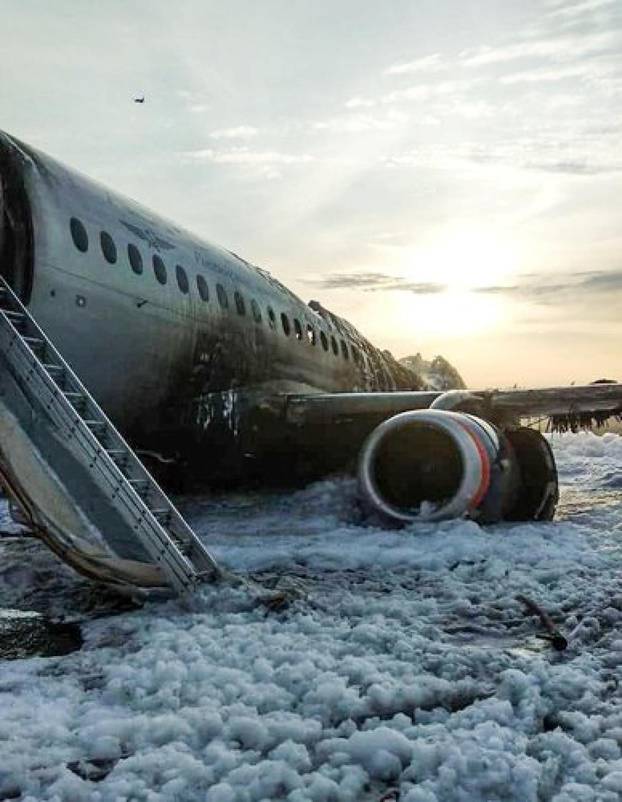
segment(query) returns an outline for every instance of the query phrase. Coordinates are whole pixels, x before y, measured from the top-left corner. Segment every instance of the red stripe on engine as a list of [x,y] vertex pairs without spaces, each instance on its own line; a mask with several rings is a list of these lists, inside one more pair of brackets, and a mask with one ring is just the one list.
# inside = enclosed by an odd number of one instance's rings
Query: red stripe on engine
[[480,457],[481,471],[482,476],[479,487],[473,497],[469,507],[470,510],[475,510],[483,500],[489,488],[491,475],[491,469],[489,456],[485,448],[475,433],[467,426],[460,422],[460,424],[469,435],[473,441]]

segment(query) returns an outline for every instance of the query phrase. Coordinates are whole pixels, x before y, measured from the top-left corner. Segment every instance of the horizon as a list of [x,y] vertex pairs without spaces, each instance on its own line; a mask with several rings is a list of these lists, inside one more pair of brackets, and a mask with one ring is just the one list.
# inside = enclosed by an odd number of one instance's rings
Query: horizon
[[6,54],[0,100],[1,128],[273,273],[306,301],[313,298],[350,321],[374,344],[400,358],[420,352],[427,361],[440,354],[456,367],[470,387],[581,384],[603,377],[618,379],[622,285],[620,215],[613,201],[621,185],[620,124],[622,9],[612,0],[495,3],[491,0],[396,1],[389,7],[343,0],[327,9],[309,3],[268,0],[259,7],[239,0],[228,4],[188,2],[172,16],[165,2],[114,3],[87,11],[63,0],[52,8],[37,0],[26,6],[3,2]]

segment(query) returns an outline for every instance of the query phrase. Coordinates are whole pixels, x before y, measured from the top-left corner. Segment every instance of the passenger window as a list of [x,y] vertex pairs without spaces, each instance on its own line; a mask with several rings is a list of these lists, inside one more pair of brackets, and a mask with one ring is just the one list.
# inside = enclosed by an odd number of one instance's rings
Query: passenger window
[[167,272],[166,267],[163,261],[160,256],[154,255],[152,260],[153,264],[154,273],[157,280],[161,285],[165,285],[167,282]]
[[274,311],[271,307],[267,308],[269,324],[270,328],[275,329],[276,327],[276,317]]
[[236,308],[239,315],[245,315],[246,310],[245,309],[245,303],[243,298],[240,292],[236,290],[234,293],[234,299]]
[[224,309],[228,309],[228,297],[225,289],[222,284],[217,284],[217,295],[220,306]]
[[258,304],[255,299],[251,299],[251,308],[253,316],[256,323],[262,323],[262,316],[260,308]]
[[79,219],[72,217],[70,220],[70,230],[73,242],[76,248],[83,253],[87,252],[88,248],[88,236],[85,228],[83,224]]
[[349,360],[349,354],[347,346],[344,340],[341,340],[340,342],[342,354],[345,360]]
[[320,338],[322,346],[324,351],[328,351],[328,340],[326,335],[324,331],[320,330]]
[[298,341],[302,340],[302,328],[299,320],[294,318],[294,322],[295,336]]
[[176,275],[178,286],[180,290],[183,294],[188,294],[189,290],[189,283],[187,275],[185,269],[180,265],[176,265]]
[[196,283],[200,298],[205,302],[209,302],[209,290],[208,285],[206,281],[202,275],[198,274],[196,277]]
[[334,336],[331,336],[331,347],[334,354],[334,355],[338,355],[338,348],[336,340]]
[[113,239],[106,231],[100,231],[100,243],[102,252],[106,260],[110,264],[115,264],[117,260],[117,250]]
[[283,331],[287,337],[290,333],[290,325],[289,320],[286,314],[285,313],[281,313],[281,320]]
[[315,347],[316,344],[316,335],[315,331],[311,325],[307,323],[306,329],[308,342]]
[[141,254],[137,247],[133,244],[128,244],[128,258],[131,268],[134,273],[138,275],[142,274],[143,270],[143,262]]

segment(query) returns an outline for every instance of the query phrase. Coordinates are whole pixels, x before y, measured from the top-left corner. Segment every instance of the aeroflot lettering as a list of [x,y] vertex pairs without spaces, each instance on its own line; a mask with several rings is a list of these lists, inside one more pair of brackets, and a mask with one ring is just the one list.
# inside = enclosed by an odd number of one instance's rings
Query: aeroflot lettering
[[217,272],[229,278],[233,276],[233,271],[228,266],[219,264],[200,251],[196,249],[192,252],[194,253],[195,262],[199,265],[213,272]]
[[151,247],[156,250],[171,250],[175,248],[175,245],[159,236],[156,232],[148,228],[140,228],[140,227],[120,219],[119,222],[136,236],[147,243]]

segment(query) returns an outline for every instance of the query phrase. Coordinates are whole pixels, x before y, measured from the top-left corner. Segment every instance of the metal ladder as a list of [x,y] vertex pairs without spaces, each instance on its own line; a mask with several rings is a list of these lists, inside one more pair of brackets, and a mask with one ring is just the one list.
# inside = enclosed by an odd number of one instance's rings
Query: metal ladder
[[73,440],[72,447],[83,467],[89,470],[112,504],[129,521],[136,538],[153,561],[159,565],[167,582],[180,594],[192,592],[202,580],[217,578],[221,572],[216,562],[137,456],[117,430],[5,280],[0,275],[0,348],[10,366],[24,386],[38,399],[65,439]]

